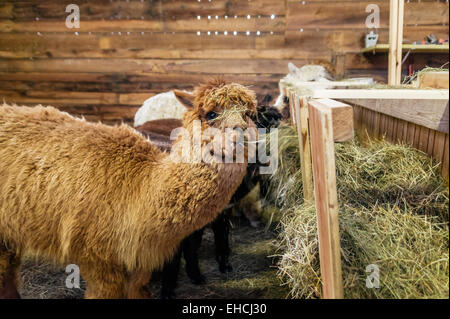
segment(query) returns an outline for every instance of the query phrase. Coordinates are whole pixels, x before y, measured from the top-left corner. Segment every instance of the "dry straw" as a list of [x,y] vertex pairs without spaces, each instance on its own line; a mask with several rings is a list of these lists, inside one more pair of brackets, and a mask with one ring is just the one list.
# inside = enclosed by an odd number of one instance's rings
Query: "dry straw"
[[[449,298],[449,256],[448,213],[449,191],[439,174],[438,167],[424,154],[406,145],[394,145],[384,141],[377,142],[369,141],[363,146],[357,140],[336,145],[336,160],[342,261],[345,298]],[[279,276],[290,289],[292,298],[320,298],[320,268],[318,254],[316,216],[314,206],[303,203],[301,179],[298,156],[298,138],[292,127],[280,127],[279,136],[280,168],[270,179],[268,201],[274,203],[279,209],[270,218],[280,220],[279,261]],[[366,267],[370,264],[376,264],[380,270],[380,287],[376,289],[366,288]]]

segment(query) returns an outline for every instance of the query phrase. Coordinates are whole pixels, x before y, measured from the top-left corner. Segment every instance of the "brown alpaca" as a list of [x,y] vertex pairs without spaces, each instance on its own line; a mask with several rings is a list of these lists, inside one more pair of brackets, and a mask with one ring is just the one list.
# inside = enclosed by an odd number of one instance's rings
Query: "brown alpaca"
[[[148,281],[152,270],[161,266],[174,252],[184,237],[212,221],[226,206],[245,174],[247,163],[177,163],[172,160],[173,154],[161,152],[139,133],[125,125],[111,127],[98,123],[90,123],[61,112],[51,107],[22,107],[2,105],[0,112],[0,297],[19,297],[16,284],[22,255],[33,255],[61,265],[73,263],[78,265],[87,284],[85,298],[135,298],[143,296],[142,288]],[[216,80],[198,87],[195,91],[193,102],[180,91],[177,96],[189,109],[183,120],[183,127],[192,132],[194,120],[200,120],[202,128],[245,127],[253,124],[248,114],[232,112],[214,121],[208,120],[209,113],[225,114],[238,104],[250,112],[256,112],[256,95],[245,87]],[[174,146],[185,142],[179,138]]]

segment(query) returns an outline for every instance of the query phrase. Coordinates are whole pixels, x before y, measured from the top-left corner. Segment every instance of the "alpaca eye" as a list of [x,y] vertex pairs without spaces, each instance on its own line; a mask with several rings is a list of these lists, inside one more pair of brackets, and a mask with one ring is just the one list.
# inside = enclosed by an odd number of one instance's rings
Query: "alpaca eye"
[[206,115],[207,120],[212,120],[216,118],[217,117],[217,113],[213,112],[208,112]]

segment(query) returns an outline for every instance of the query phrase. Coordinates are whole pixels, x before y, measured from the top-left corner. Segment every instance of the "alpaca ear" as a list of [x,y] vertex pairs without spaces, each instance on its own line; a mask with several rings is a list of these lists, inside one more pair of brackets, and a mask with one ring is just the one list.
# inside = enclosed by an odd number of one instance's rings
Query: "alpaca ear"
[[192,93],[175,89],[173,91],[177,100],[181,103],[188,109],[192,109],[193,107],[194,96]]

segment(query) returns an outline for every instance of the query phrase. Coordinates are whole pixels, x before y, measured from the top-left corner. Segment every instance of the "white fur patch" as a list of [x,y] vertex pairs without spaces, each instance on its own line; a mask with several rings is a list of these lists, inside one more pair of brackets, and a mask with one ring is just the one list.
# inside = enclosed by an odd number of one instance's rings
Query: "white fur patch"
[[319,65],[305,65],[299,68],[290,62],[288,64],[289,74],[293,76],[300,81],[321,81],[325,82],[332,79],[332,77],[327,70],[323,66]]
[[134,122],[134,126],[136,127],[150,121],[169,118],[182,119],[183,115],[186,111],[186,107],[182,103],[177,100],[173,91],[161,93],[147,99],[144,103],[135,114]]
[[280,112],[282,112],[282,111],[284,107],[283,96],[281,93],[277,98],[273,106]]

